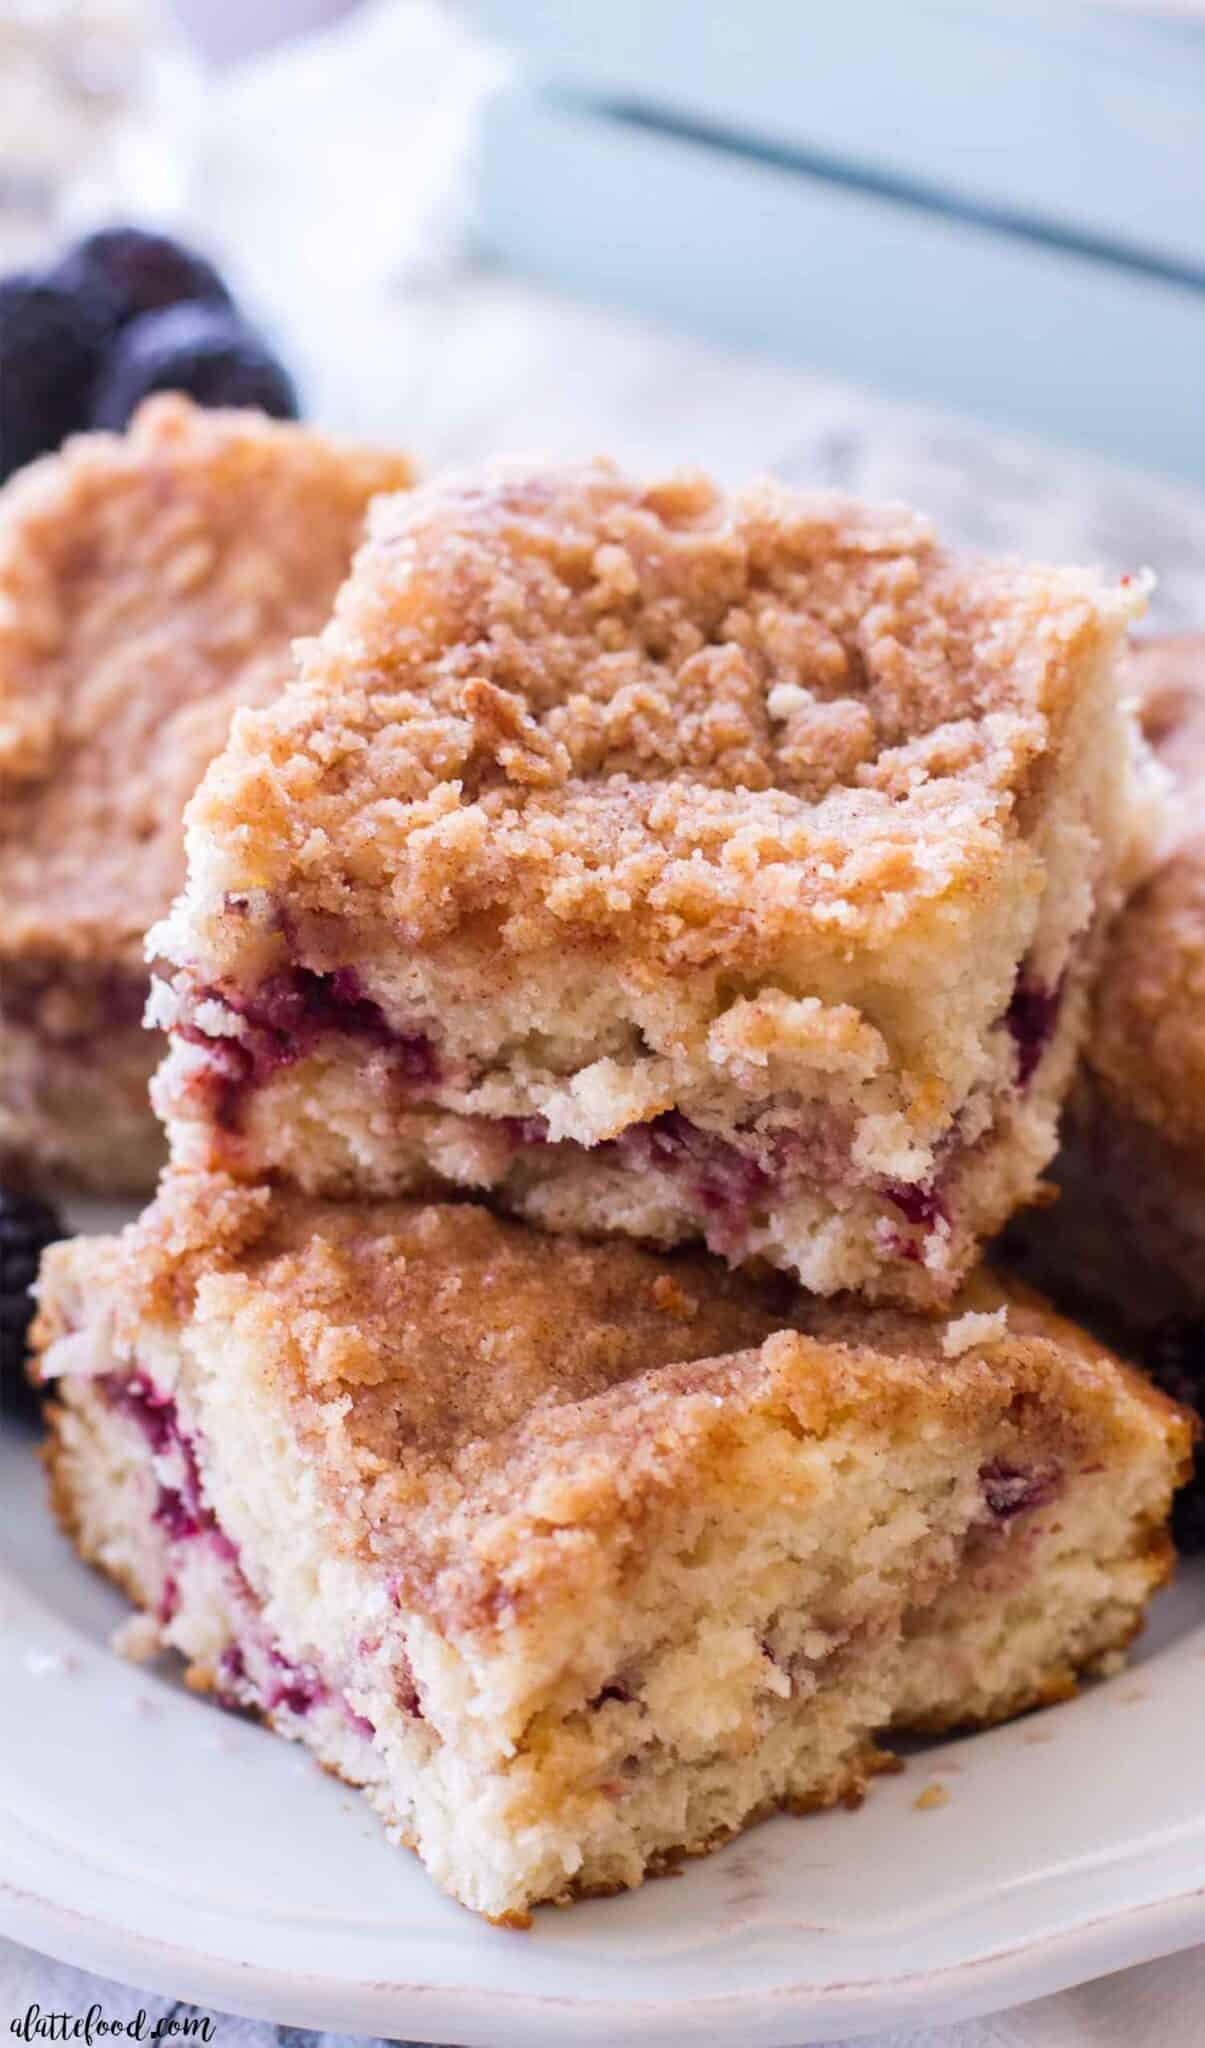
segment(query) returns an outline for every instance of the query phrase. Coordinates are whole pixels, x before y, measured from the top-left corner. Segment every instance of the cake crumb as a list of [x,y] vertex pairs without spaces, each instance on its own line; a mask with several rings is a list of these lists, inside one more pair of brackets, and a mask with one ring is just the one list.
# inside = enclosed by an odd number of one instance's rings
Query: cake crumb
[[948,1323],[942,1338],[942,1351],[947,1358],[957,1358],[971,1348],[1003,1338],[1007,1330],[1007,1308],[1002,1306],[991,1313],[971,1311]]
[[811,709],[817,700],[811,691],[795,683],[789,682],[779,682],[769,689],[766,700],[768,713],[773,720],[786,720],[796,712]]
[[936,1782],[931,1782],[921,1791],[913,1802],[914,1809],[920,1811],[932,1810],[942,1807],[949,1802],[950,1795],[948,1789]]
[[671,1274],[661,1274],[653,1282],[653,1298],[657,1307],[666,1313],[680,1320],[690,1320],[696,1313],[699,1305],[698,1300],[684,1289]]
[[134,1615],[116,1628],[110,1638],[111,1647],[115,1653],[134,1663],[145,1663],[158,1654],[161,1647],[159,1627],[150,1615]]
[[1125,1649],[1115,1649],[1104,1654],[1095,1661],[1093,1674],[1102,1679],[1114,1678],[1127,1668],[1128,1660]]

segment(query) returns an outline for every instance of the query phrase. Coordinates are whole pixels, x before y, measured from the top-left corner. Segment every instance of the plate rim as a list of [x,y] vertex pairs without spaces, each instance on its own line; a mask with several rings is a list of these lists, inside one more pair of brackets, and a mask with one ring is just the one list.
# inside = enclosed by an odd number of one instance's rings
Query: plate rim
[[0,1932],[36,1951],[79,1968],[131,1982],[138,1989],[180,1997],[215,2012],[287,2025],[429,2043],[455,2039],[466,2048],[562,2048],[565,2020],[572,2016],[577,2040],[620,2048],[685,2041],[695,2048],[802,2048],[834,2038],[917,2022],[946,2023],[985,2016],[1192,1947],[1205,1937],[1205,1881],[1162,1900],[1145,1901],[945,1966],[863,1983],[800,1981],[761,1997],[747,1993],[647,2000],[620,2000],[425,1984],[414,1980],[364,1979],[358,1985],[249,1962],[237,1964],[148,1935],[27,1890],[0,1874]]

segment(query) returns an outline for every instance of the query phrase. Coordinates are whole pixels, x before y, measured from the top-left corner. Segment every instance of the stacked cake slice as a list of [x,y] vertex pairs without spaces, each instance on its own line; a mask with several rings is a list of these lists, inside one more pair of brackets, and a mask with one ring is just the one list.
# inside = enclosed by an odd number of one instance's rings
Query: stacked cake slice
[[514,1918],[536,1901],[625,1886],[780,1805],[803,1809],[857,1796],[881,1757],[877,1730],[978,1724],[1057,1697],[1129,1640],[1172,1559],[1165,1526],[1171,1487],[1188,1454],[1188,1423],[1170,1404],[1043,1307],[980,1284],[951,1324],[794,1298],[788,1307],[704,1258],[553,1240],[469,1204],[332,1203],[180,1173],[124,1241],[81,1240],[47,1254],[40,1338],[62,1394],[49,1463],[58,1508],[84,1554],[119,1580],[147,1615],[134,1647],[182,1650],[194,1684],[263,1713],[356,1785],[458,1898],[495,1918]]
[[242,717],[191,809],[189,887],[154,939],[166,969],[157,1011],[174,1044],[156,1091],[178,1158],[244,1175],[277,1174],[312,1193],[398,1194],[441,1180],[489,1194],[540,1225],[669,1243],[697,1237],[734,1261],[762,1257],[815,1289],[932,1306],[949,1300],[985,1238],[1029,1197],[1052,1153],[1101,933],[1146,847],[1129,727],[1117,696],[1113,659],[1138,595],[1083,574],[953,559],[914,517],[763,486],[727,500],[698,478],[643,489],[601,465],[564,473],[486,475],[378,502],[369,539],[293,686],[260,714]]
[[126,1647],[183,1652],[193,1683],[265,1716],[356,1784],[451,1893],[507,1921],[541,1901],[629,1885],[769,1812],[854,1798],[883,1759],[877,1733],[983,1723],[1058,1697],[1117,1659],[1171,1561],[1168,1508],[1191,1455],[1188,1418],[1032,1295],[973,1271],[982,1245],[1039,1186],[1076,1058],[1108,921],[1148,861],[1156,803],[1116,682],[1116,654],[1138,597],[1089,575],[956,559],[912,516],[762,486],[728,499],[695,477],[642,487],[602,463],[567,471],[490,471],[381,501],[331,620],[273,703],[241,712],[189,811],[187,890],[151,939],[169,1051],[154,1090],[174,1155],[153,1207],[118,1240],[75,1241],[46,1255],[37,1338],[42,1379],[57,1386],[49,1464],[61,1519],[142,1610]]

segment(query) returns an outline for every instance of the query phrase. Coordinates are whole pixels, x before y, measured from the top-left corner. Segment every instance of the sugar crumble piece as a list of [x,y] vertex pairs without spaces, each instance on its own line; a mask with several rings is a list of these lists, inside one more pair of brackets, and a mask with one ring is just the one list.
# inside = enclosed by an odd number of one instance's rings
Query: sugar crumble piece
[[970,1349],[1001,1340],[1007,1334],[1008,1318],[1007,1306],[988,1313],[970,1311],[946,1325],[942,1339],[942,1349],[945,1356],[951,1359],[959,1358]]
[[109,1642],[114,1653],[136,1664],[148,1662],[160,1653],[162,1646],[159,1626],[150,1615],[140,1614],[130,1617],[114,1629]]

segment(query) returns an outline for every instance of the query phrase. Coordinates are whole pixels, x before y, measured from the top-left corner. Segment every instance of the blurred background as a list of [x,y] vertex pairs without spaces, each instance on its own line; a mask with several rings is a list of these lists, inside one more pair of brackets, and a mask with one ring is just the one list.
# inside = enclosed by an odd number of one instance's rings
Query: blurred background
[[1042,4],[1042,0],[740,0],[175,0],[0,0],[0,260],[37,272],[88,226],[122,221],[163,226],[206,252],[291,371],[305,412],[328,425],[401,440],[429,462],[470,460],[501,449],[554,455],[606,448],[641,464],[698,462],[730,477],[772,467],[793,480],[914,498],[967,541],[1157,569],[1159,624],[1205,624],[1205,5]]

